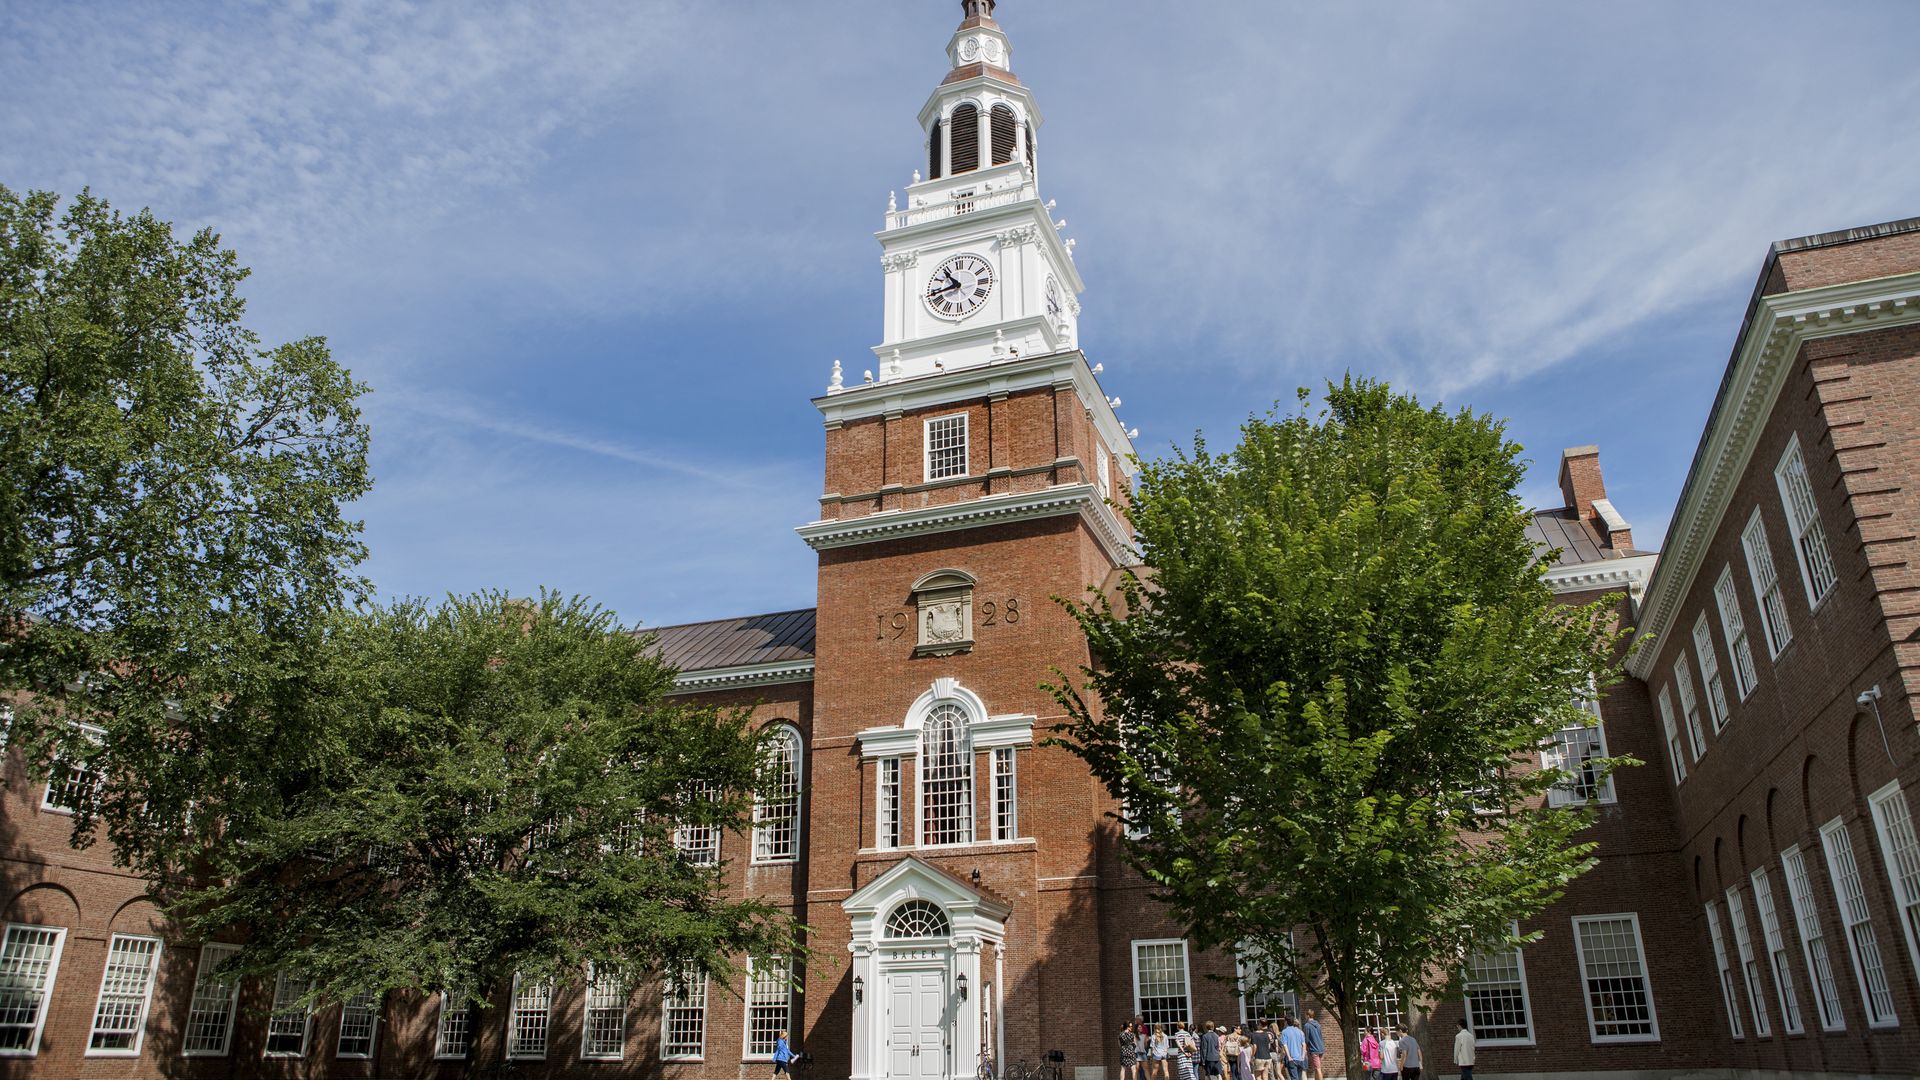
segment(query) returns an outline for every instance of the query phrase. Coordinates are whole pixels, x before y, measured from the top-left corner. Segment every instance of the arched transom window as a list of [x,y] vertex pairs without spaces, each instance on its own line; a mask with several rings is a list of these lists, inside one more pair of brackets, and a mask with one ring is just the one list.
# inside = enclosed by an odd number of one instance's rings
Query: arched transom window
[[795,728],[783,725],[772,731],[769,744],[766,788],[756,796],[754,811],[753,854],[755,862],[780,862],[797,859],[801,781],[801,736]]
[[885,935],[888,939],[945,937],[951,934],[950,923],[946,915],[937,905],[922,899],[911,899],[896,908],[886,922]]
[[927,713],[922,726],[920,754],[921,782],[921,843],[928,845],[966,844],[973,842],[973,766],[966,711],[956,702],[948,701],[935,704]]

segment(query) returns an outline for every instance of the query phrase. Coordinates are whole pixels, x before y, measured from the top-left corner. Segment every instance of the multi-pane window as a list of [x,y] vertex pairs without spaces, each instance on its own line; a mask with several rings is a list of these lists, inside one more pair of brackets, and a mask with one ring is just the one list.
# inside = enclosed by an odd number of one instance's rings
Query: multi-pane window
[[1720,924],[1716,905],[1710,901],[1705,906],[1705,913],[1725,1007],[1732,1035],[1736,1039],[1742,1038],[1744,1033],[1736,1001],[1733,978]]
[[993,751],[992,759],[994,804],[994,839],[1002,841],[1017,839],[1018,835],[1017,808],[1017,783],[1015,750],[1011,747],[1000,747]]
[[802,746],[800,734],[796,729],[782,725],[773,735],[767,770],[771,790],[758,794],[754,808],[753,850],[755,862],[788,862],[797,859],[802,760]]
[[1688,657],[1681,651],[1675,658],[1672,668],[1673,678],[1684,721],[1693,760],[1697,763],[1705,752],[1705,737],[1701,721],[1699,705]]
[[1804,1027],[1794,985],[1788,965],[1788,954],[1767,871],[1763,867],[1753,871],[1750,877],[1755,899],[1756,914],[1760,922],[1785,1029],[1788,1034],[1803,1033]]
[[465,1059],[468,1055],[473,1027],[473,1005],[465,993],[453,994],[442,992],[439,996],[440,1009],[436,1029],[434,1055],[437,1060]]
[[1775,474],[1810,605],[1817,608],[1837,582],[1837,572],[1829,550],[1825,533],[1798,439],[1795,434],[1777,466]]
[[[87,762],[62,755],[55,758],[50,765],[49,778],[43,795],[42,809],[64,813],[74,813],[87,804],[97,795],[100,778]],[[76,725],[86,740],[97,744],[104,736],[104,730],[90,725]]]
[[1661,718],[1673,777],[1676,786],[1685,781],[1687,772],[1674,712],[1670,687],[1663,687],[1658,695],[1657,703]]
[[1840,1007],[1837,983],[1823,931],[1813,899],[1809,875],[1802,852],[1795,846],[1783,851],[1781,857],[1791,905],[1820,1013],[1823,1031],[1844,1030],[1844,1017]]
[[911,899],[894,908],[885,923],[884,936],[889,940],[948,937],[951,933],[951,924],[947,915],[938,905],[923,899]]
[[966,713],[960,705],[950,701],[936,704],[929,711],[923,723],[920,758],[921,843],[929,845],[967,844],[973,841],[973,767]]
[[1821,828],[1822,846],[1844,926],[1859,989],[1870,1027],[1890,1027],[1897,1024],[1893,1002],[1864,887],[1849,833],[1843,821],[1837,818]]
[[902,840],[902,787],[901,762],[899,758],[883,758],[878,763],[878,781],[877,846],[882,849],[894,849],[900,847]]
[[705,972],[688,966],[667,980],[663,988],[662,1032],[662,1058],[669,1060],[700,1060],[704,1054],[704,1040],[709,979]]
[[1730,716],[1729,707],[1706,613],[1702,611],[1695,623],[1692,632],[1694,648],[1699,663],[1702,683],[1705,688],[1709,715],[1716,733],[1723,729]]
[[1607,756],[1604,727],[1601,720],[1597,700],[1590,696],[1582,698],[1582,705],[1593,717],[1593,723],[1572,725],[1556,732],[1552,742],[1542,754],[1543,768],[1563,770],[1567,775],[1549,791],[1548,800],[1550,807],[1592,802],[1609,803],[1616,801],[1611,777],[1603,776],[1592,763]]
[[1372,1028],[1406,1027],[1405,994],[1396,989],[1382,994],[1357,999],[1354,1004],[1354,1010],[1359,1017],[1361,1026]]
[[788,1029],[791,1015],[792,987],[791,962],[786,960],[758,960],[749,958],[747,977],[747,1012],[745,1056],[750,1059],[771,1059],[781,1032]]
[[1760,512],[1756,509],[1743,530],[1742,543],[1746,557],[1752,586],[1771,656],[1776,658],[1792,639],[1791,625],[1788,619],[1778,574],[1772,558]]
[[364,1059],[373,1057],[379,1017],[379,997],[371,991],[362,991],[352,996],[343,1004],[340,1028],[336,1049],[336,1056],[345,1059]]
[[1650,1041],[1659,1039],[1657,1020],[1641,947],[1637,914],[1578,917],[1573,920],[1579,961],[1581,966],[1592,1041],[1596,1043]]
[[1103,442],[1097,446],[1097,466],[1096,481],[1100,495],[1104,498],[1111,498],[1111,456]]
[[229,1052],[239,989],[239,978],[221,972],[221,966],[240,953],[239,946],[220,943],[207,943],[202,947],[182,1042],[183,1056],[224,1056]]
[[1515,946],[1482,953],[1469,961],[1465,987],[1465,1008],[1468,1021],[1480,1045],[1532,1045],[1534,1040],[1523,958],[1519,947]]
[[595,970],[590,964],[584,1007],[581,1054],[584,1059],[617,1061],[622,1059],[625,1045],[628,988],[617,972]]
[[1170,1025],[1192,1021],[1187,948],[1184,940],[1142,940],[1133,942],[1133,972],[1135,996],[1135,1012],[1149,1024]]
[[1920,840],[1916,835],[1908,800],[1896,781],[1875,793],[1869,800],[1875,825],[1914,970],[1920,973]]
[[271,1011],[268,1017],[265,1055],[271,1057],[302,1057],[306,1054],[311,1027],[312,1009],[304,1000],[311,990],[311,981],[282,972],[276,976]]
[[509,1059],[526,1060],[544,1059],[547,1052],[553,985],[549,980],[528,980],[515,975],[507,1024],[507,1055]]
[[[715,865],[719,862],[720,826],[712,824],[683,823],[675,828],[674,841],[676,848],[686,862],[695,865]],[[717,793],[713,784],[696,780],[690,789],[694,800],[712,799]]]
[[1771,1035],[1770,1019],[1764,1003],[1764,990],[1757,959],[1746,918],[1744,904],[1737,885],[1726,889],[1728,917],[1746,990],[1747,999],[1756,1035],[1763,1038]]
[[1242,1023],[1247,1024],[1263,1024],[1299,1013],[1297,992],[1292,989],[1293,975],[1291,964],[1282,962],[1252,943],[1244,943],[1236,953],[1236,972]]
[[1757,686],[1757,670],[1741,612],[1731,565],[1724,566],[1715,586],[1714,595],[1723,635],[1727,642],[1737,695],[1743,702]]
[[138,1056],[161,949],[159,938],[117,935],[112,936],[99,990],[87,1050],[87,1055]]
[[30,1056],[37,1053],[66,932],[63,928],[9,924],[0,943],[0,1056]]
[[968,474],[968,418],[966,413],[928,419],[925,424],[926,453],[925,462],[925,476],[927,481],[964,476]]

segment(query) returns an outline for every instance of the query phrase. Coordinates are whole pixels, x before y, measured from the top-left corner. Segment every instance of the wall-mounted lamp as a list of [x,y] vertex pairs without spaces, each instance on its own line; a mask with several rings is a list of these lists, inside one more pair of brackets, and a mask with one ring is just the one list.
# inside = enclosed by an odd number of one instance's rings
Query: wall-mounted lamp
[[973,884],[977,885],[981,882],[982,878],[980,870],[976,867],[971,870],[970,879]]
[[863,998],[864,984],[863,980],[861,976],[855,975],[852,981],[853,1002],[857,1005],[862,1003]]
[[957,988],[960,999],[964,1001],[968,999],[969,987],[968,979],[965,973],[960,973],[957,978]]

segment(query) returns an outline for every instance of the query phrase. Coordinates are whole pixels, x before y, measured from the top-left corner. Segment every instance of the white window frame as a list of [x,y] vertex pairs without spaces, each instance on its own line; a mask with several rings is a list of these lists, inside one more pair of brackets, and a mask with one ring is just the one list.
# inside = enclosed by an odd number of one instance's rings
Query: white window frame
[[[703,1061],[707,1027],[710,978],[704,971],[694,971],[698,978],[697,1005],[693,993],[692,976],[683,973],[681,977],[686,992],[677,1004],[672,991],[671,980],[663,981],[662,995],[660,1056],[663,1061],[683,1062]],[[692,1013],[698,1011],[699,1049],[690,1054],[673,1052],[672,1028],[675,1012]]]
[[[1566,753],[1574,744],[1566,739],[1570,734],[1583,742],[1590,742],[1595,748],[1595,757],[1606,758],[1609,754],[1604,723],[1597,695],[1590,691],[1581,701],[1582,708],[1593,717],[1593,724],[1565,727],[1555,733],[1553,747],[1540,754],[1542,768],[1561,768],[1571,773],[1576,771],[1567,767]],[[1599,805],[1614,804],[1617,800],[1612,776],[1608,775],[1596,782],[1592,799],[1578,797],[1577,781],[1571,778],[1555,785],[1548,791],[1548,806],[1553,807],[1594,804]]]
[[[343,1060],[371,1060],[377,1051],[383,1002],[382,996],[368,991],[355,995],[342,1003],[340,1024],[335,1041],[335,1058]],[[348,1036],[348,1017],[354,1010],[363,1008],[368,1012],[367,1052],[348,1052],[344,1047]],[[367,1000],[365,1005],[355,1004],[363,999]]]
[[[588,963],[582,999],[582,1024],[580,1037],[581,1057],[583,1061],[619,1062],[624,1060],[631,996],[630,989],[617,975],[609,976],[596,971],[593,965]],[[604,1051],[592,1052],[595,1011],[603,1013],[617,1011],[619,1015],[619,1037],[612,1053]],[[609,996],[616,1004],[608,1004]],[[610,984],[610,990],[602,984]]]
[[1797,433],[1793,433],[1774,472],[1810,609],[1816,612],[1834,592],[1838,581],[1838,574]]
[[[182,1057],[226,1057],[230,1052],[236,1017],[241,980],[232,976],[221,979],[210,974],[228,959],[241,953],[241,946],[225,943],[207,942],[201,948],[186,1021],[182,1033]],[[187,1041],[193,1031],[194,1017],[205,1009],[205,1015],[214,1016],[211,1006],[222,999],[214,995],[224,986],[224,1014],[223,1035],[218,1049],[188,1049]]]
[[1104,442],[1098,442],[1097,447],[1097,472],[1096,477],[1099,493],[1103,499],[1111,498],[1112,491],[1111,476],[1110,476],[1112,464],[1110,452]]
[[[770,996],[763,1000],[759,997],[760,991],[756,984],[755,968],[761,963],[749,955],[746,967],[745,995],[743,999],[742,1061],[771,1061],[777,1046],[777,1034],[763,1052],[755,1052],[753,1042],[755,1009],[784,1009],[784,1016],[777,1030],[791,1030],[793,1006],[792,962],[786,959],[787,975],[778,981],[784,996],[782,1005],[775,1006]],[[776,980],[768,979],[766,983],[771,986]]]
[[[99,775],[84,763],[69,762],[64,756],[56,754],[50,764],[49,777],[44,786],[40,807],[43,811],[71,816],[77,813],[77,808],[53,802],[53,794],[56,783],[69,782],[59,779],[66,773],[80,773],[89,787],[97,790],[100,780]],[[83,733],[89,740],[98,745],[105,736],[105,729],[94,725],[74,723],[73,727]]]
[[1912,970],[1920,978],[1920,836],[1916,833],[1908,800],[1896,779],[1873,793],[1868,800],[1875,829],[1897,911]]
[[1756,507],[1742,531],[1741,540],[1748,566],[1750,582],[1770,652],[1770,659],[1777,659],[1793,639],[1792,625],[1785,606],[1783,590],[1771,552],[1760,509]]
[[[930,483],[940,480],[963,478],[970,475],[970,418],[968,413],[961,412],[926,418],[923,422],[923,481]],[[958,429],[960,457],[960,471],[943,473],[938,476],[934,475],[933,454],[934,425],[958,419]]]
[[1724,565],[1714,587],[1715,603],[1723,636],[1727,643],[1738,699],[1743,703],[1757,687],[1758,676],[1749,638],[1745,626],[1731,564]]
[[[677,824],[673,835],[675,848],[686,860],[689,865],[714,866],[719,864],[721,855],[721,828],[717,825]],[[697,788],[701,790],[712,790],[713,784],[695,781]]]
[[[791,784],[791,793],[783,792],[779,798],[770,800],[757,793],[754,801],[751,861],[755,864],[777,864],[797,862],[802,842],[802,795],[805,790],[804,742],[797,727],[784,723],[775,726],[779,733],[776,737],[784,742]],[[791,815],[784,819],[787,829],[784,852],[778,850],[780,816],[783,811]]]
[[[916,766],[915,838],[917,847],[956,847],[974,844],[980,833],[976,819],[978,801],[976,755],[973,739],[973,729],[977,719],[965,703],[954,697],[932,702],[921,719]],[[949,706],[959,713],[959,735],[958,766],[965,769],[964,778],[936,778],[949,782],[964,784],[966,799],[954,801],[954,809],[965,816],[960,828],[956,829],[961,839],[936,843],[928,838],[930,805],[927,797],[928,771],[939,766],[931,749],[928,738],[936,713]]]
[[[4,965],[5,945],[12,940],[16,931],[47,931],[53,934],[51,953],[47,961],[45,980],[39,989],[39,999],[28,1045],[22,1048],[0,1049],[0,1057],[33,1057],[37,1055],[54,992],[67,934],[67,928],[26,923],[7,923],[0,932],[0,974],[12,979],[12,975]],[[8,1025],[14,1027],[23,1027],[26,1025]]]
[[[1842,817],[1836,817],[1819,830],[1830,881],[1856,977],[1857,987],[1870,1030],[1898,1027],[1897,1011],[1893,1003],[1891,982],[1873,923],[1864,878],[1850,834]],[[1879,999],[1884,997],[1884,1009]]]
[[[512,980],[506,1031],[506,1059],[517,1061],[545,1061],[552,1046],[552,1013],[554,986],[550,979],[530,983],[517,973]],[[532,1039],[522,1040],[519,1022],[523,1014],[530,1017],[536,1013],[540,1015],[538,1052],[528,1047]],[[523,988],[528,995],[523,1001]]]
[[1671,773],[1676,787],[1684,783],[1688,775],[1675,716],[1670,686],[1663,686],[1657,696],[1657,706],[1660,714],[1671,765]]
[[1751,871],[1750,882],[1755,898],[1756,915],[1760,923],[1783,1020],[1783,1028],[1788,1035],[1804,1033],[1804,1019],[1793,982],[1777,905],[1772,890],[1767,870],[1764,866]]
[[[275,976],[271,1003],[267,1017],[266,1034],[262,1044],[264,1058],[304,1059],[310,1049],[314,1012],[311,1004],[301,1009],[300,1045],[298,1051],[274,1050],[270,1048],[275,1034],[273,1027],[276,1017],[289,1014],[298,1007],[297,1000],[312,989],[307,981],[281,970]],[[283,1006],[283,1000],[290,1003]]]
[[1730,720],[1730,711],[1706,612],[1702,609],[1692,629],[1692,638],[1702,683],[1705,688],[1709,714],[1713,730],[1717,734],[1722,731]]
[[990,753],[990,789],[993,801],[992,812],[993,839],[997,842],[1007,842],[1019,839],[1018,804],[1018,768],[1016,747],[994,747]]
[[1155,939],[1133,939],[1130,946],[1133,994],[1133,1014],[1144,1016],[1145,1012],[1142,1005],[1140,956],[1142,947],[1178,946],[1180,951],[1183,995],[1185,1002],[1186,1021],[1190,1026],[1195,1022],[1193,1008],[1193,988],[1191,978],[1191,951],[1185,938],[1159,938]]
[[[1579,987],[1589,1026],[1590,1043],[1598,1045],[1659,1042],[1661,1038],[1656,1001],[1637,912],[1621,912],[1572,917]],[[1645,1034],[1600,1035],[1589,983],[1591,979],[1580,928],[1583,923],[1618,921],[1626,919],[1632,926],[1641,982],[1645,993],[1650,1031]]]
[[[150,1010],[152,996],[164,948],[162,940],[156,936],[117,934],[110,935],[108,953],[97,992],[84,1057],[136,1057],[140,1055]],[[141,988],[137,995],[123,992],[114,996],[119,999],[131,1000],[137,997],[137,1006],[131,1034],[131,1047],[95,1047],[95,1040],[105,1034],[117,1034],[101,1031],[102,1013],[106,1007],[109,983],[115,972],[115,957],[124,942],[144,953],[146,962]]]
[[[1528,1047],[1536,1045],[1535,1015],[1532,1008],[1525,966],[1524,949],[1517,944],[1499,952],[1512,954],[1522,1008],[1525,1016],[1526,1035],[1522,1038],[1490,1038],[1478,1034],[1484,1025],[1474,1016],[1472,989],[1477,985],[1505,985],[1504,981],[1498,984],[1476,984],[1472,978],[1475,958],[1469,960],[1466,980],[1463,986],[1462,1007],[1470,1026],[1476,1033],[1476,1045],[1482,1047]],[[1517,923],[1512,929],[1514,936],[1519,937]]]
[[[464,993],[456,1014],[452,996],[449,992],[443,991],[438,994],[439,1011],[435,1019],[433,1057],[436,1061],[465,1060],[470,1056],[474,1036],[473,1013],[473,1002]],[[448,1047],[449,1025],[458,1016],[462,1028],[462,1037],[459,1049],[454,1051]]]
[[[1299,1015],[1298,990],[1262,991],[1250,989],[1249,970],[1271,963],[1264,951],[1248,943],[1242,943],[1241,947],[1234,950],[1236,985],[1240,1020],[1243,1025],[1252,1023],[1258,1017],[1276,1018],[1281,1015]],[[1280,1011],[1251,1009],[1250,1005],[1255,997],[1265,999],[1270,998],[1280,1006]],[[1293,950],[1294,932],[1288,931],[1288,949]],[[1141,1015],[1138,1011],[1138,991],[1136,974],[1136,1015]]]
[[906,836],[903,821],[904,808],[903,762],[901,757],[879,758],[876,768],[876,825],[875,846],[877,850],[897,850],[903,846]]
[[1844,1013],[1840,1004],[1837,979],[1832,968],[1831,950],[1827,946],[1804,855],[1797,844],[1781,851],[1781,859],[1797,932],[1803,947],[1803,959],[1806,964],[1824,1032],[1845,1031]]
[[1728,887],[1725,892],[1729,925],[1731,930],[1755,1033],[1757,1038],[1770,1038],[1772,1034],[1770,1017],[1765,1002],[1765,996],[1744,903],[1737,883]]
[[1701,723],[1699,701],[1695,690],[1690,662],[1683,646],[1675,657],[1671,669],[1694,763],[1698,763],[1706,753],[1705,733]]
[[1737,1007],[1733,976],[1715,902],[1710,899],[1704,906],[1705,916],[1710,934],[1710,940],[1715,959],[1718,981],[1730,1026],[1731,1036],[1734,1040],[1744,1039],[1745,1035],[1740,1014]]

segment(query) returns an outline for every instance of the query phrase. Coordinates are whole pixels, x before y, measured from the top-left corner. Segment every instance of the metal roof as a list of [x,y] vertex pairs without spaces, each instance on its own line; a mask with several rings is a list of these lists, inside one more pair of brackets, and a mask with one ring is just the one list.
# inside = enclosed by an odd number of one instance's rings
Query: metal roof
[[663,661],[682,672],[804,660],[814,657],[816,609],[801,610],[746,616],[644,630],[657,635],[656,651]]
[[1527,533],[1540,553],[1556,548],[1562,549],[1556,565],[1564,566],[1619,558],[1644,553],[1633,549],[1616,550],[1607,547],[1592,523],[1581,519],[1575,509],[1569,507],[1534,511]]

